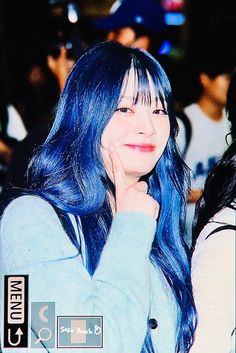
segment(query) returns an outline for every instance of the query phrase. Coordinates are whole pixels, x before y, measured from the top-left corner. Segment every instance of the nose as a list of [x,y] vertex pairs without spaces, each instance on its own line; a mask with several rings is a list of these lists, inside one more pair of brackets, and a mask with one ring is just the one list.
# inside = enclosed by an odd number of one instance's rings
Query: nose
[[140,114],[137,118],[135,123],[134,130],[135,134],[142,134],[146,136],[152,136],[155,132],[154,126],[151,117],[147,114]]

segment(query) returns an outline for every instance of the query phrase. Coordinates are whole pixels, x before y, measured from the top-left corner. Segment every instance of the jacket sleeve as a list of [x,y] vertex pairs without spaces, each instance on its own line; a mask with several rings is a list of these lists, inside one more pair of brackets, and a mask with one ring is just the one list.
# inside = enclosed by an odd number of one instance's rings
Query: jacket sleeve
[[198,242],[193,255],[192,264],[192,279],[195,301],[198,314],[198,323],[195,335],[195,339],[192,347],[190,353],[225,353],[230,352],[232,341],[231,335],[235,325],[235,311],[234,307],[235,303],[235,286],[234,282],[235,270],[235,231],[231,230],[220,231],[205,240]]
[[[55,212],[49,203],[37,197],[31,196],[23,196],[13,201],[5,210],[1,224],[1,243],[4,274],[29,274],[29,284],[30,302],[55,302],[56,308],[56,315],[63,316],[96,315],[103,316],[104,332],[104,338],[103,349],[92,349],[91,352],[118,353],[127,352],[140,353],[146,332],[149,307],[150,287],[150,266],[149,256],[155,231],[156,223],[152,218],[138,213],[119,213],[114,216],[109,236],[101,256],[99,264],[92,278],[84,267],[80,255],[65,233]],[[55,353],[61,352],[56,348]],[[17,348],[13,351],[17,353]],[[31,352],[30,348],[27,352]]]

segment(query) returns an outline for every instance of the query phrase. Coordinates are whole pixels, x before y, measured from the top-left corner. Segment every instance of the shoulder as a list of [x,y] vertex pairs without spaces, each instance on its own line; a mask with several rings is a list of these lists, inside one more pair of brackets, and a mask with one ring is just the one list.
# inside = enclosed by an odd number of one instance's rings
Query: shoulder
[[45,200],[37,196],[24,195],[26,196],[21,196],[17,198],[10,202],[10,203],[5,209],[2,216],[1,223],[2,224],[8,223],[9,219],[12,223],[19,222],[23,223],[24,221],[28,223],[34,219],[38,219],[43,216],[54,216],[56,219],[56,214],[52,206]]
[[213,222],[221,222],[227,224],[236,225],[236,210],[230,207],[225,207],[213,216],[211,220]]
[[22,196],[12,201],[6,208],[1,219],[1,237],[0,237],[4,260],[7,267],[18,266],[22,266],[26,263],[36,263],[44,261],[51,260],[77,254],[77,250],[69,239],[56,213],[53,208],[48,202],[37,196]]
[[197,108],[197,104],[195,103],[193,103],[187,106],[184,106],[182,109],[177,111],[176,116],[178,123],[179,123],[183,126],[185,126],[186,120],[189,123],[191,119],[192,115],[192,112],[195,112]]
[[4,213],[9,211],[10,210],[16,210],[24,208],[25,209],[29,207],[32,207],[33,205],[44,209],[47,208],[49,209],[53,207],[44,199],[38,196],[34,195],[22,195],[24,196],[20,196],[11,201],[4,211]]
[[[220,238],[222,234],[226,234],[228,233],[234,235],[235,233],[236,232],[229,228],[227,228],[227,225],[231,226],[236,226],[236,212],[233,208],[225,207],[213,216],[209,221],[200,234],[198,238],[199,243],[200,242],[214,237],[210,236],[211,232],[212,232],[218,228],[219,228],[219,232],[213,233],[215,239]],[[221,226],[226,226],[226,229],[220,230]]]
[[[235,210],[229,208],[225,208],[217,213],[204,228],[200,234],[198,239],[196,245],[193,255],[192,262],[193,265],[197,265],[199,263],[204,266],[211,264],[214,266],[228,267],[232,267],[234,263],[234,259],[235,255],[234,251],[235,247],[235,235],[236,233],[234,229],[227,228],[227,225],[231,225],[235,226]],[[226,229],[222,229],[211,235],[210,236],[211,232],[220,227],[226,225]]]
[[198,107],[197,103],[193,103],[189,105],[184,107],[183,110],[183,112],[187,115],[189,119],[192,119],[195,114],[199,114],[199,105]]
[[199,130],[202,128],[211,124],[211,119],[207,118],[206,114],[205,114],[197,103],[192,103],[184,108],[183,110],[186,115],[187,116],[195,135],[196,135],[196,132],[200,132],[198,133],[202,134],[202,130]]

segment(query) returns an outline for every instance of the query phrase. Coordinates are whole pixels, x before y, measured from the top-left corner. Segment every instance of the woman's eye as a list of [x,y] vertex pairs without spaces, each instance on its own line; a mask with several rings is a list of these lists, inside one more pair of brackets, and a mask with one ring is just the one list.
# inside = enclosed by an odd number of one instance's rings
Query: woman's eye
[[167,111],[164,109],[157,109],[153,111],[153,114],[162,115],[168,115]]
[[124,107],[120,107],[122,108],[117,108],[116,111],[118,111],[122,113],[128,113],[132,112],[131,109]]

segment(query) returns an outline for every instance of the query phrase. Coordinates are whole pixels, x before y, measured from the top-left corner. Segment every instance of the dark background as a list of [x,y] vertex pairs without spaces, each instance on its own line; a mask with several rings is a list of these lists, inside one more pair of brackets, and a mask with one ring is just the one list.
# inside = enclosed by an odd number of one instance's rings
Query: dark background
[[[191,82],[194,70],[200,58],[213,58],[219,56],[224,60],[235,58],[236,48],[235,34],[236,22],[235,1],[226,0],[222,1],[216,0],[186,0],[184,10],[186,17],[186,23],[181,26],[169,26],[166,36],[176,49],[174,55],[163,58],[163,64],[171,80],[176,100],[184,104],[191,100],[194,93],[194,88]],[[0,83],[4,93],[8,94],[17,89],[17,82],[20,82],[31,64],[43,61],[46,53],[50,36],[54,26],[63,25],[63,14],[55,17],[55,4],[46,0],[0,0]],[[91,18],[107,15],[110,7],[115,0],[77,0],[76,2],[80,11],[80,17],[77,25],[85,40],[85,46],[97,40],[96,33],[88,29],[88,23]],[[63,1],[56,2],[62,5]]]

